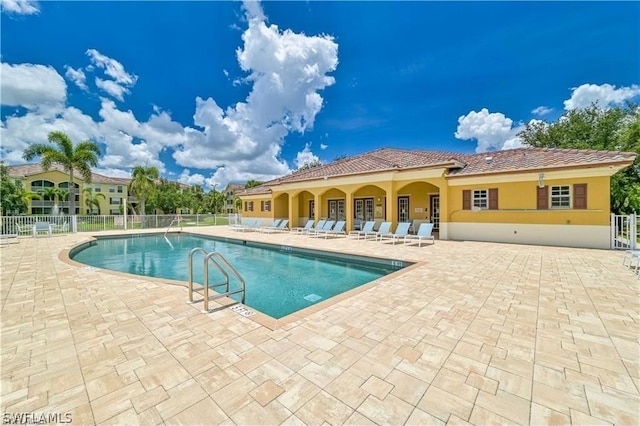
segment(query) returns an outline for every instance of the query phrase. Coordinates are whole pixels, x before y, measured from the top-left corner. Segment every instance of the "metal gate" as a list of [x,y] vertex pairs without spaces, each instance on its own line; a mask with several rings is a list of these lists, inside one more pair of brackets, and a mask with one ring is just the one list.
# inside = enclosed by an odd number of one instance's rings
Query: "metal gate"
[[619,215],[611,214],[611,249],[630,250],[636,249],[638,233],[637,226],[637,218],[635,214],[627,215]]

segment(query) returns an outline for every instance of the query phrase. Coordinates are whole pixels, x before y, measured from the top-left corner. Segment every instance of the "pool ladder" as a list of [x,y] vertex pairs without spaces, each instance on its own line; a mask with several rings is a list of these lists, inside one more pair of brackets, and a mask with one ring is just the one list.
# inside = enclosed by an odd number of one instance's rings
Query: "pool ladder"
[[[204,309],[201,313],[210,313],[208,301],[230,296],[234,294],[242,293],[242,303],[245,304],[245,281],[237,271],[229,263],[222,255],[217,252],[208,252],[202,248],[197,247],[190,251],[188,259],[188,288],[189,300],[187,303],[195,303],[201,300],[194,301],[193,296],[194,292],[203,292]],[[198,287],[194,289],[193,274],[193,256],[197,253],[201,253],[205,255],[203,263],[203,271],[204,277],[202,286],[196,283]],[[209,264],[213,264],[224,276],[224,281],[209,286]],[[229,275],[225,269],[225,266],[240,283],[240,289],[229,291]],[[225,286],[225,292],[209,296],[209,288],[215,288]]]
[[165,238],[170,229],[173,225],[173,224],[177,222],[180,226],[180,231],[182,231],[182,224],[181,226],[182,219],[173,219],[170,223],[164,234]]

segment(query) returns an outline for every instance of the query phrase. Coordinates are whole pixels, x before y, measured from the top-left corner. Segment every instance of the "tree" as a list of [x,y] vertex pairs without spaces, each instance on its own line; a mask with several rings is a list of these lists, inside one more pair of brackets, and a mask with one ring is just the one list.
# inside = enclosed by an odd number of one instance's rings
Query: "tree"
[[[35,144],[28,147],[22,155],[25,160],[30,161],[36,157],[41,157],[40,163],[45,171],[48,171],[54,163],[61,165],[69,177],[69,188],[74,188],[74,172],[78,171],[86,183],[90,183],[92,175],[90,167],[96,167],[98,162],[98,158],[101,153],[98,144],[92,141],[83,141],[74,146],[71,140],[65,133],[58,131],[53,131],[48,134],[48,141],[58,146],[56,147],[46,144]],[[75,214],[75,193],[70,199],[70,214]]]
[[[525,145],[541,148],[560,148],[606,150],[635,152],[640,154],[640,108],[632,104],[606,109],[594,104],[587,108],[568,111],[557,122],[549,123],[538,121],[530,123],[519,135],[523,140]],[[611,179],[611,211],[620,214],[625,213],[640,212],[640,155],[635,161],[633,165],[613,175]]]
[[205,203],[205,199],[206,195],[201,185],[195,185],[183,191],[183,207],[188,207],[192,213],[203,213],[206,208]]
[[150,194],[149,201],[149,206],[152,208],[161,210],[166,214],[175,213],[178,208],[184,207],[185,202],[185,198],[179,184],[178,183],[169,181],[165,179],[161,179],[155,190]]
[[245,189],[247,189],[259,186],[263,184],[263,183],[264,182],[251,179],[252,180],[247,181],[247,182],[245,185]]
[[297,171],[301,171],[306,170],[317,167],[323,165],[323,164],[319,159],[315,159],[315,160],[308,162],[306,162],[301,166],[297,169]]
[[84,194],[85,204],[90,213],[94,207],[97,208],[99,216],[101,214],[99,198],[106,200],[106,196],[101,193],[94,193],[92,188],[85,188],[83,191]]
[[41,196],[45,198],[45,200],[53,200],[55,206],[58,206],[60,200],[66,200],[69,195],[69,190],[62,188],[51,187],[47,187],[38,191]]
[[243,205],[241,198],[237,196],[235,196],[234,199],[234,205],[237,212],[241,211],[242,209],[242,203]]
[[139,208],[139,212],[142,216],[146,213],[145,204],[147,197],[154,196],[156,187],[155,180],[159,179],[159,172],[157,168],[152,166],[148,167],[142,166],[135,166],[132,171],[132,178],[128,189],[130,193],[138,197],[140,201]]
[[15,182],[8,175],[8,168],[0,161],[0,204],[2,212],[0,214],[1,215],[7,214],[8,215],[16,213],[23,213],[27,211],[28,201],[37,198],[41,198],[39,194],[25,191],[20,181]]

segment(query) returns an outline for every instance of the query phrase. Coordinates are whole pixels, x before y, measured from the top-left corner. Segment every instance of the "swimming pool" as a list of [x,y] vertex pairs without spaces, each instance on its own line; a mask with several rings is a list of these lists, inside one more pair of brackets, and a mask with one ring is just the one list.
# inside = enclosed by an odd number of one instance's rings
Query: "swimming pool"
[[[194,247],[201,247],[208,252],[217,251],[241,274],[246,283],[246,305],[274,318],[278,319],[297,311],[372,281],[410,265],[406,262],[349,255],[338,255],[327,252],[224,238],[218,238],[176,233],[165,236],[156,234],[101,238],[94,242],[80,246],[70,252],[70,257],[75,261],[99,268],[152,277],[188,281],[188,254]],[[194,257],[194,282],[203,283],[202,261],[204,256],[197,253]],[[221,276],[215,267],[209,267],[211,285]],[[239,284],[231,279],[231,290]],[[240,301],[240,295],[235,295],[233,299]]]

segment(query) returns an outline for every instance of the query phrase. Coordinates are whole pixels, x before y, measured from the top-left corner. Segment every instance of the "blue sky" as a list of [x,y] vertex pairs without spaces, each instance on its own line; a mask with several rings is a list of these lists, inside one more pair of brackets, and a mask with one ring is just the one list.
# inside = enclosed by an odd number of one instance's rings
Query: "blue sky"
[[584,107],[595,101],[607,106],[640,97],[640,2],[611,3],[585,2],[262,2],[72,2],[1,0],[2,71],[1,86],[1,155],[6,164],[20,164],[22,151],[31,143],[44,142],[49,131],[64,130],[76,141],[92,139],[100,143],[104,154],[97,172],[126,177],[133,165],[156,165],[167,178],[209,187],[254,178],[263,180],[282,175],[315,158],[326,161],[383,147],[478,152],[521,146],[517,133],[531,120],[555,121],[568,109]]

